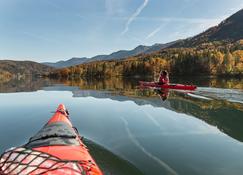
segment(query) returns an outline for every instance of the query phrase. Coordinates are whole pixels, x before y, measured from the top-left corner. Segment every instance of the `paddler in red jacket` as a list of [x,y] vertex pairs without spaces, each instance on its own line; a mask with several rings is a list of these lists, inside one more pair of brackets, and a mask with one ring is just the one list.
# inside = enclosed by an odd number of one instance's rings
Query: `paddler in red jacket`
[[160,85],[165,84],[169,84],[169,77],[168,72],[164,70],[165,71],[161,71],[160,74],[160,76],[158,80],[158,84]]

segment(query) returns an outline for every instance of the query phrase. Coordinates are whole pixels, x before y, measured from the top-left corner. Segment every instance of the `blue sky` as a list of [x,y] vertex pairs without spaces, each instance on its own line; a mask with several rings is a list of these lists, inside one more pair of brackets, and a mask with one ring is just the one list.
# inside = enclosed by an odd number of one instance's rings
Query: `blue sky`
[[201,32],[212,26],[216,25],[222,20],[234,13],[243,7],[243,0],[0,0],[0,59],[29,60],[40,61],[38,62],[64,60],[73,57],[91,57],[100,54],[108,54],[115,51],[123,49],[132,49],[138,45],[151,45],[155,43],[164,43],[192,36]]

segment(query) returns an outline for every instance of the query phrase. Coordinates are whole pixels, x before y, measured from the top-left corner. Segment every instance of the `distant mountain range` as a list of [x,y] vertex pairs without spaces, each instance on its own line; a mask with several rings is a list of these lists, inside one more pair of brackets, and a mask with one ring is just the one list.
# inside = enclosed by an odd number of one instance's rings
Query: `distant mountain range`
[[84,62],[88,61],[88,58],[85,57],[81,58],[74,57],[70,59],[65,61],[61,60],[63,61],[53,62],[55,63],[49,62],[45,62],[41,63],[44,64],[44,65],[56,68],[61,68],[68,67],[84,63]]
[[98,55],[91,58],[81,57],[83,58],[77,58],[75,57],[65,61],[59,61],[54,63],[50,62],[46,62],[42,63],[42,64],[56,68],[61,68],[68,67],[81,64],[84,63],[92,62],[92,61],[111,60],[117,60],[133,56],[140,54],[146,54],[161,50],[162,49],[166,48],[174,44],[179,41],[175,41],[173,42],[172,42],[164,44],[155,44],[151,46],[147,46],[141,45],[138,46],[132,50],[122,50],[115,52],[112,53],[108,55]]

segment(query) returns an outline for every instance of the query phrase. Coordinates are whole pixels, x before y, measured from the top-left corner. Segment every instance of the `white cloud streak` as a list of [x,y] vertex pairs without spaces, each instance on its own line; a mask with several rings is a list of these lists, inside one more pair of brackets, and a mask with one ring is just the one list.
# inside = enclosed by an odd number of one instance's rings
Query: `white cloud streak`
[[194,24],[198,26],[203,30],[204,30],[215,25],[219,24],[222,20],[226,18],[225,16],[221,16],[223,17],[213,19],[201,18],[154,18],[154,20],[159,20],[157,21],[166,22],[164,23],[163,23],[147,35],[145,39],[148,39],[154,36],[159,32],[161,31],[161,29],[169,23],[172,22],[178,22],[189,23]]
[[148,39],[152,37],[158,33],[162,28],[162,25],[160,25],[160,26],[150,33],[149,33],[145,39]]
[[147,5],[149,1],[150,0],[144,0],[143,4],[136,9],[135,13],[132,14],[129,18],[126,23],[125,28],[121,34],[124,35],[127,31],[128,33],[129,27],[129,26],[136,18],[142,11]]

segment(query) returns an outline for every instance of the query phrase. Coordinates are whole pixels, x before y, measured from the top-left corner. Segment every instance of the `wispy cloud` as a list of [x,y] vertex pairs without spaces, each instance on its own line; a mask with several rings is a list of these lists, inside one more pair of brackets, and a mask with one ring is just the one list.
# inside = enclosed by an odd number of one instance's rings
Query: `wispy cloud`
[[[147,35],[146,39],[148,39],[154,36],[164,27],[169,23],[175,19],[177,20],[182,18],[162,18],[162,22],[164,20],[166,21],[164,22],[158,27],[150,33]],[[191,0],[185,0],[186,3],[185,4],[183,7],[182,6],[178,12],[177,10],[177,14],[181,14],[184,10],[190,6],[192,6],[197,3],[198,0],[194,0],[196,1],[192,0],[194,1],[192,3]],[[183,20],[185,21],[185,20],[184,18]],[[186,21],[187,20],[189,19],[186,19]]]
[[[185,24],[186,26],[189,22],[189,24],[193,24],[200,28],[202,30],[204,30],[215,25],[216,25],[224,19],[225,19],[225,16],[221,16],[223,17],[213,19],[203,18],[154,18],[153,20],[164,22],[147,35],[145,39],[148,39],[154,36],[162,30],[168,23],[173,22],[181,22]],[[145,19],[144,19],[142,20],[147,20]]]
[[145,39],[148,39],[152,37],[158,33],[162,28],[162,25],[161,25],[158,27],[157,28],[147,35]]
[[128,19],[126,23],[125,28],[121,34],[124,35],[127,31],[128,33],[129,27],[129,26],[135,19],[142,11],[147,5],[149,1],[150,0],[144,0],[143,4],[142,4],[136,9],[135,13],[132,14]]

